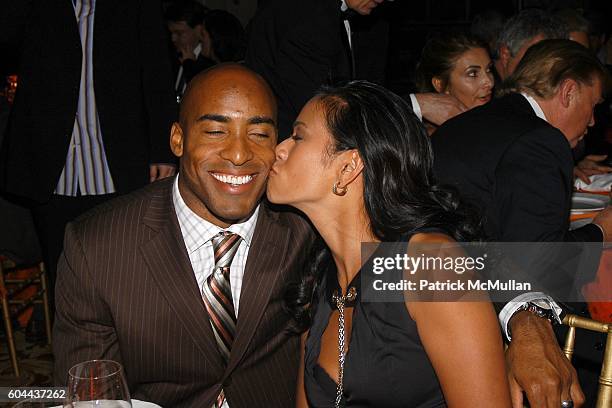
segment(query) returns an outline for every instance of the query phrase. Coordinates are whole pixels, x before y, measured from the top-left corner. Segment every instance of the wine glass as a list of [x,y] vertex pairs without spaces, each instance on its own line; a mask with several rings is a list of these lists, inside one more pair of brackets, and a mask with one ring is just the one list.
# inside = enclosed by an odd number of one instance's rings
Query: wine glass
[[91,360],[74,365],[69,371],[68,376],[68,388],[64,407],[74,407],[85,408],[89,407],[106,408],[124,408],[132,406],[129,392],[121,364],[111,360]]

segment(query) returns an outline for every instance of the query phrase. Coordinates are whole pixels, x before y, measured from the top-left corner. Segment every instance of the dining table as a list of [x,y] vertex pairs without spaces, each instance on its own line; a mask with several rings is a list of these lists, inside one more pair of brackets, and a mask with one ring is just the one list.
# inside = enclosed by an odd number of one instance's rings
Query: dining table
[[[591,176],[591,183],[587,184],[581,181],[575,183],[575,191],[572,197],[572,207],[570,215],[570,229],[578,228],[590,222],[610,204],[612,181],[612,173],[603,175]],[[612,244],[605,242],[595,279],[583,286],[582,293],[587,301],[589,312],[594,320],[612,324]],[[589,299],[597,299],[598,301],[589,301]]]

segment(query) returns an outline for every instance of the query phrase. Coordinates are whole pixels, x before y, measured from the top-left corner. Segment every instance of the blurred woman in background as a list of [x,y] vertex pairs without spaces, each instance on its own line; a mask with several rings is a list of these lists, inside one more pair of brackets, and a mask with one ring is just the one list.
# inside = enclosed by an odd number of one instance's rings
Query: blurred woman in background
[[[494,85],[494,77],[492,71],[492,62],[486,44],[474,37],[462,34],[453,33],[437,36],[428,40],[422,52],[421,58],[417,66],[416,84],[419,92],[433,92],[449,94],[455,97],[469,109],[487,103],[491,98]],[[435,127],[427,122],[428,131],[431,134]]]

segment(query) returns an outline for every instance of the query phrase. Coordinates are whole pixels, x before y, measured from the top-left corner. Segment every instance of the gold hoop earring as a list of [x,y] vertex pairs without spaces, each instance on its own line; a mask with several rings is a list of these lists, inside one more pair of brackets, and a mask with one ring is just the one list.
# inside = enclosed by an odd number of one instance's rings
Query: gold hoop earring
[[344,187],[340,187],[338,186],[338,182],[337,182],[333,184],[332,191],[335,195],[340,196],[344,196],[347,192],[348,190],[346,186]]

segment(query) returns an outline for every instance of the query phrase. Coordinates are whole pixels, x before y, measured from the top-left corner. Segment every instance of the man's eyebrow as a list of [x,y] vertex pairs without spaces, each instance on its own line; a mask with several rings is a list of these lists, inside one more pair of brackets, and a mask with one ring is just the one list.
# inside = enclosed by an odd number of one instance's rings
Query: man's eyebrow
[[275,122],[271,117],[265,116],[255,116],[248,119],[248,124],[269,124],[273,126],[276,126]]
[[218,114],[205,114],[196,119],[196,122],[209,121],[213,121],[217,122],[226,123],[230,122],[230,118],[227,116],[222,115]]

